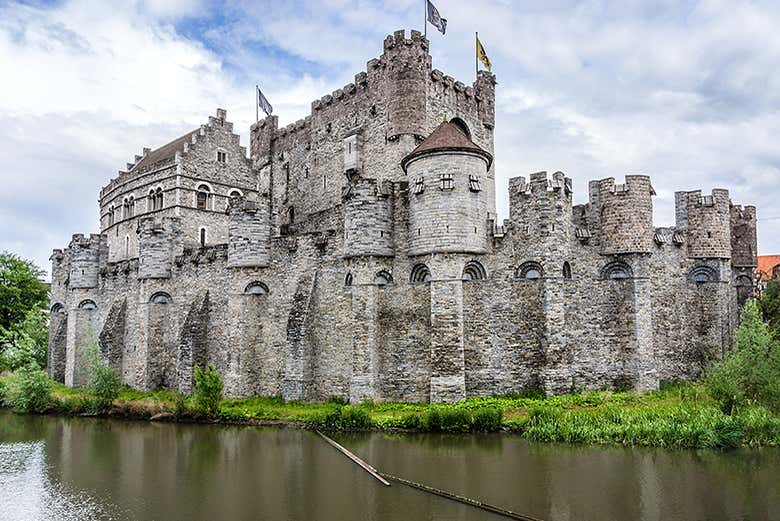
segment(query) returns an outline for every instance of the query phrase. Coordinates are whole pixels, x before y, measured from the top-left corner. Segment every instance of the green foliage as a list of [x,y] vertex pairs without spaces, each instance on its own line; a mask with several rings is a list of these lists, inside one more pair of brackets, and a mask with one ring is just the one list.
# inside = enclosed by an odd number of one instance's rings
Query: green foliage
[[195,387],[193,395],[196,411],[200,414],[213,417],[218,415],[223,397],[223,383],[218,372],[211,363],[203,370],[197,365],[194,370],[194,377]]
[[4,403],[21,412],[44,412],[50,404],[50,394],[52,387],[52,381],[46,373],[34,367],[26,367],[17,371],[15,375],[10,381],[4,393]]
[[313,423],[325,429],[346,431],[357,430],[366,430],[372,428],[372,421],[369,413],[359,406],[353,406],[336,404],[329,407],[325,412],[314,419]]
[[758,303],[764,320],[768,324],[776,339],[780,340],[780,280],[773,279],[768,282],[766,289],[762,293],[761,297]]
[[704,380],[710,394],[720,405],[724,413],[731,414],[737,409],[761,404],[776,411],[780,411],[780,347],[773,345],[775,343],[767,325],[762,319],[759,305],[754,301],[748,301],[743,309],[733,349],[725,355],[723,359],[714,363],[707,371]]
[[106,363],[102,358],[95,340],[91,340],[84,350],[88,380],[87,386],[91,396],[92,405],[96,412],[104,412],[110,409],[115,399],[119,396],[120,386],[120,379],[115,369]]
[[44,308],[48,299],[48,287],[40,280],[45,273],[33,263],[9,252],[1,252],[0,257],[0,331],[11,331],[16,324],[22,321],[31,310],[39,310]]
[[473,413],[472,424],[473,430],[482,431],[497,431],[501,429],[503,416],[502,410],[494,407],[479,408]]
[[30,309],[21,321],[17,323],[9,330],[0,330],[0,369],[15,370],[32,364],[41,369],[46,368],[47,358],[48,336],[48,316],[46,312],[40,309]]

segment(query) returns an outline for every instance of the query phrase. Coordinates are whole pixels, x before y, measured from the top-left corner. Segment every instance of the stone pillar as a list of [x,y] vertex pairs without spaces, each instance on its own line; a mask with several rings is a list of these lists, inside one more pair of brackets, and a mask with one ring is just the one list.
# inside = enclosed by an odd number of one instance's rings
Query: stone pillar
[[353,330],[352,343],[352,377],[350,383],[350,403],[354,404],[375,399],[376,357],[376,306],[378,287],[372,283],[353,285],[352,293]]
[[48,365],[47,369],[53,380],[64,384],[65,378],[65,363],[67,348],[68,318],[67,314],[63,311],[51,312],[50,318],[48,348]]
[[633,298],[634,302],[634,316],[636,348],[636,367],[635,386],[638,391],[649,391],[658,389],[659,383],[657,372],[656,361],[653,345],[652,300],[651,281],[648,277],[634,278]]
[[431,368],[430,399],[431,403],[444,402],[454,402],[466,398],[465,383],[464,333],[463,314],[463,290],[459,262],[443,262],[432,259],[431,265],[432,279],[430,284],[431,296]]
[[306,336],[308,324],[308,316],[312,293],[316,284],[316,271],[314,274],[307,272],[299,278],[288,317],[285,347],[284,375],[282,385],[282,395],[285,401],[302,400],[306,398],[307,370],[307,360],[309,356],[306,347]]
[[565,308],[566,298],[564,284],[571,282],[561,277],[545,277],[544,282],[545,287],[544,296],[545,330],[546,334],[544,349],[545,363],[542,373],[542,381],[546,394],[550,395],[568,392],[571,388],[571,368],[572,356],[567,342]]

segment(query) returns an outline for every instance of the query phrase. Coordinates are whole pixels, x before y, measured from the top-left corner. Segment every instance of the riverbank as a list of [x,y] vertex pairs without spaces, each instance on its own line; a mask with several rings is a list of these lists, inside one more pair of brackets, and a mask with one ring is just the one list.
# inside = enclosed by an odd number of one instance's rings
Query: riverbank
[[[68,388],[55,383],[45,412],[52,414],[99,416],[141,420],[219,423],[284,426],[348,431],[364,430],[427,432],[452,432],[503,431],[517,434],[531,441],[597,444],[615,444],[683,448],[718,448],[780,446],[780,417],[761,407],[746,408],[731,415],[724,414],[701,385],[684,384],[649,393],[598,391],[557,396],[546,398],[537,394],[501,397],[473,398],[454,404],[396,403],[367,403],[351,406],[335,401],[320,403],[284,402],[280,397],[223,399],[217,416],[205,417],[196,413],[190,398],[168,390],[142,392],[124,387],[109,409],[96,413],[90,395],[86,390]],[[13,376],[2,376],[0,386],[7,386]]]

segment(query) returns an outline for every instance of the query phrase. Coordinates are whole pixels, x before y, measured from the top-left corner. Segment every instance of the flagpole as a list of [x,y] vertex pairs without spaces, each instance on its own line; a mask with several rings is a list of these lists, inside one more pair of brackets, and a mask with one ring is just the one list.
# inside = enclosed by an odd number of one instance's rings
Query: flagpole
[[427,37],[427,4],[428,0],[423,0],[424,8],[424,37],[428,38]]
[[478,44],[479,46],[478,32],[475,32],[475,77],[479,78],[478,77],[478,72],[479,68],[478,61],[479,57],[479,53]]
[[256,91],[255,95],[256,99],[256,122],[259,122],[259,87],[260,86],[256,85]]

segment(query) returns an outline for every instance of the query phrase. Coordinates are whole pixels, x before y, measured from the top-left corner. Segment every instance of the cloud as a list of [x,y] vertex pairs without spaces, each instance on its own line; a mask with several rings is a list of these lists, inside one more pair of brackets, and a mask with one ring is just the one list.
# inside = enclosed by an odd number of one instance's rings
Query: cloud
[[[41,7],[12,3],[0,7],[0,61],[11,74],[0,85],[0,170],[6,190],[0,192],[1,249],[13,249],[47,267],[50,248],[66,246],[71,233],[97,229],[97,191],[144,146],[157,146],[204,122],[217,106],[225,107],[245,143],[253,114],[253,84],[260,83],[284,125],[308,114],[311,101],[345,84],[382,50],[382,38],[397,28],[421,28],[423,12],[419,1],[309,0],[278,2],[136,1],[112,4],[75,0]],[[760,252],[780,252],[780,218],[775,202],[780,194],[780,154],[775,145],[780,129],[780,69],[780,34],[775,29],[780,7],[776,2],[674,1],[606,0],[521,3],[504,0],[450,0],[436,4],[449,21],[447,36],[429,30],[434,66],[468,83],[474,78],[473,31],[478,30],[498,74],[496,143],[499,209],[506,216],[506,179],[540,170],[562,170],[575,179],[575,201],[585,202],[589,179],[636,173],[650,174],[659,196],[655,198],[656,225],[672,224],[674,190],[729,188],[735,203],[758,205]]]

